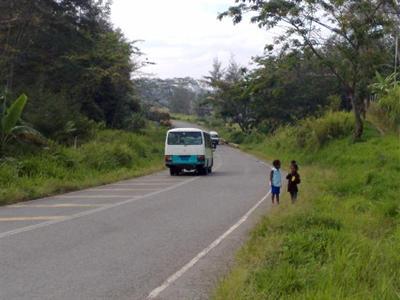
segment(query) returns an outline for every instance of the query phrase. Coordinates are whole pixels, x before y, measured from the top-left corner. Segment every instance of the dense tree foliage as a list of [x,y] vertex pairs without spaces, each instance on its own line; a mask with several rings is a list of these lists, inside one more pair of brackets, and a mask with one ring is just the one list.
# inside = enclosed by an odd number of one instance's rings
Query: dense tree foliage
[[[256,59],[257,68],[251,70],[238,66],[233,60],[225,70],[218,61],[214,62],[213,69],[205,79],[208,84],[214,89],[214,93],[208,98],[218,114],[222,116],[226,121],[238,124],[244,132],[249,132],[255,127],[265,132],[272,132],[280,126],[293,123],[297,120],[313,115],[317,115],[328,109],[332,108],[332,100],[339,98],[339,102],[334,109],[339,109],[341,94],[340,86],[335,77],[330,74],[326,67],[323,67],[313,53],[305,54],[299,51],[289,53],[278,56],[270,56]],[[345,100],[341,106],[345,108]]]
[[[237,5],[230,7],[228,11],[220,15],[220,17],[228,16],[232,17],[235,23],[240,22],[244,13],[249,12],[253,13],[252,21],[263,28],[270,29],[282,25],[283,33],[276,39],[275,44],[281,44],[281,51],[287,52],[294,49],[302,51],[308,50],[335,76],[350,100],[353,108],[355,119],[354,139],[358,139],[362,135],[363,129],[362,115],[365,109],[364,101],[368,96],[368,85],[372,79],[375,72],[389,61],[387,48],[393,35],[398,19],[399,8],[395,0],[306,0],[302,1],[294,0],[267,0],[263,1],[245,0],[237,1]],[[269,45],[268,49],[272,50],[275,45]]]
[[9,0],[0,2],[0,86],[10,100],[24,91],[30,98],[25,116],[26,120],[32,123],[47,136],[56,137],[69,129],[77,127],[82,128],[91,126],[90,120],[105,123],[108,127],[121,128],[132,115],[140,109],[131,80],[131,74],[140,66],[131,60],[132,56],[140,54],[134,43],[128,42],[120,31],[114,29],[109,21],[110,9],[110,1],[90,0]]

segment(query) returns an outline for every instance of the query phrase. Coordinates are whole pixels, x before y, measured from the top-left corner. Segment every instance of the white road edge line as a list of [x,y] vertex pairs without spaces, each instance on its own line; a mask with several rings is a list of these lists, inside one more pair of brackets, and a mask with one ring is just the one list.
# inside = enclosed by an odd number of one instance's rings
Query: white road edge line
[[271,192],[269,191],[266,195],[251,208],[242,218],[219,237],[206,248],[199,253],[189,262],[185,265],[179,270],[164,281],[160,286],[155,289],[148,295],[147,299],[154,299],[160,295],[160,293],[166,289],[183,275],[197,263],[201,259],[204,257],[212,250],[216,247],[226,238],[241,225],[245,222],[252,213],[267,199]]

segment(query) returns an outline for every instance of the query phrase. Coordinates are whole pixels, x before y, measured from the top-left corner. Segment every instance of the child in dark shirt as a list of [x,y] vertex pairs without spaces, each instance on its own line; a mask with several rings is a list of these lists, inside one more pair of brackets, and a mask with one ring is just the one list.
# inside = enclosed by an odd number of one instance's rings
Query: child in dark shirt
[[288,192],[289,192],[291,196],[292,204],[294,204],[295,203],[297,199],[298,189],[298,184],[300,184],[301,180],[300,181],[300,176],[298,172],[298,166],[296,162],[292,162],[290,167],[291,171],[286,177],[286,178],[288,181]]

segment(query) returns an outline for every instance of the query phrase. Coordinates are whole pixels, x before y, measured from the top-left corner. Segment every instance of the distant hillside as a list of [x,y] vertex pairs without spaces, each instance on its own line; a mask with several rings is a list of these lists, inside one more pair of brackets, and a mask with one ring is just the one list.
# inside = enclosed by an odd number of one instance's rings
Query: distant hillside
[[169,108],[171,112],[188,114],[193,113],[207,94],[208,90],[204,84],[198,80],[188,77],[183,78],[164,79],[156,78],[142,78],[135,80],[135,83],[141,99],[144,104],[147,105],[164,107]]

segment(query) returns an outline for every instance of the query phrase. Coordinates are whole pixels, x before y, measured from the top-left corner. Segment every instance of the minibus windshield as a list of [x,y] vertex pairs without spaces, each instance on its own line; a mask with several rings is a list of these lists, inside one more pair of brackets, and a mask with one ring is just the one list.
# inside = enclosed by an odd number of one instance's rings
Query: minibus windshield
[[202,145],[203,141],[202,140],[202,136],[201,132],[170,132],[168,135],[168,139],[167,141],[168,145]]

